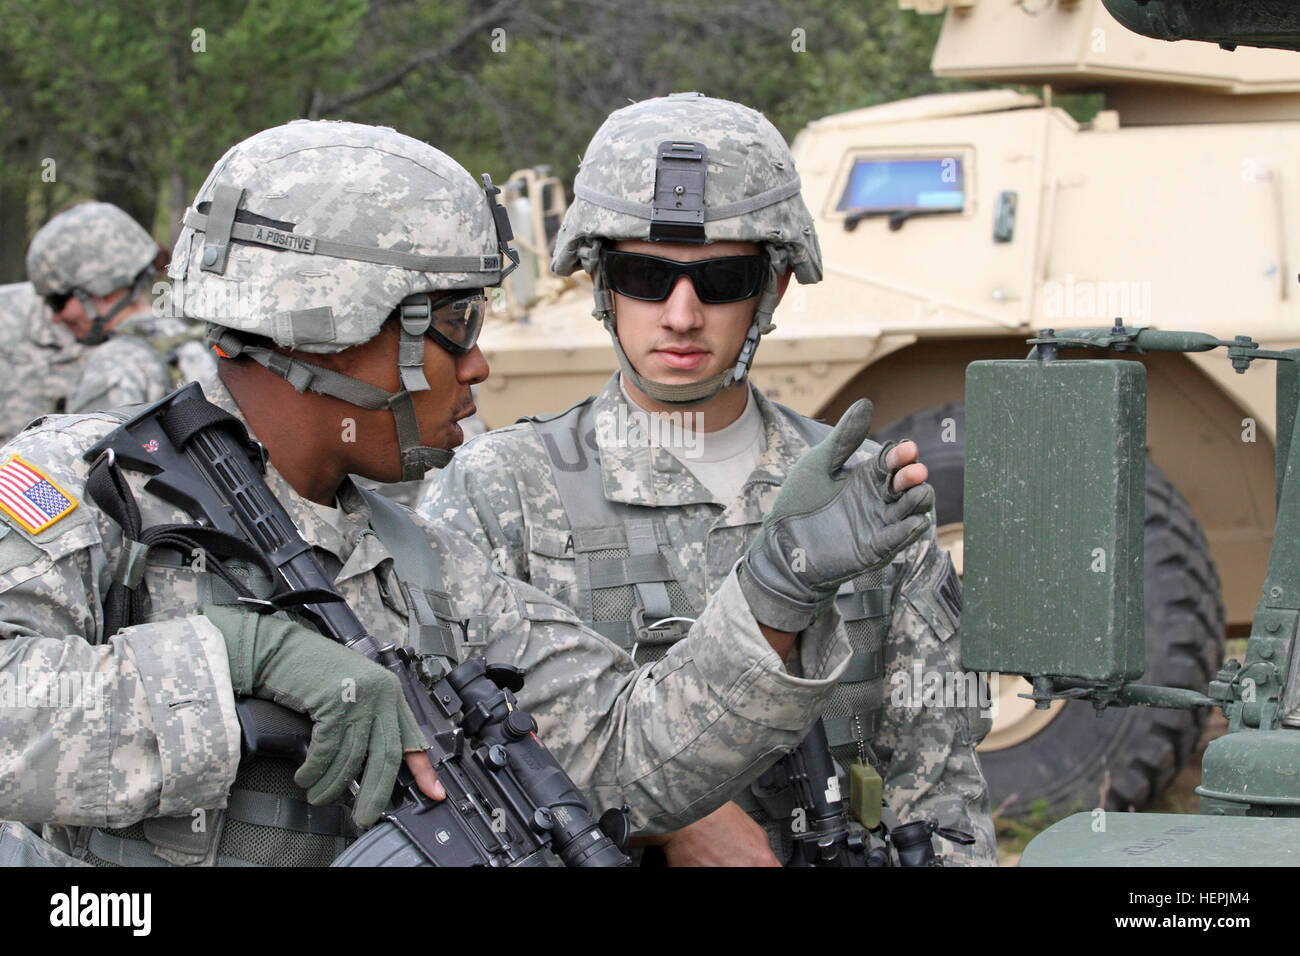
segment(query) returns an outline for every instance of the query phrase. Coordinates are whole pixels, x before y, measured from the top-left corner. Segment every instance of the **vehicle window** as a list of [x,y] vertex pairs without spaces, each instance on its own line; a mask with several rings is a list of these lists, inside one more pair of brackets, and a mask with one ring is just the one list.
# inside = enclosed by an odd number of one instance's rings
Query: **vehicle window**
[[961,158],[955,156],[915,158],[861,158],[855,161],[836,209],[843,212],[880,211],[946,211],[959,212],[964,209],[964,184]]

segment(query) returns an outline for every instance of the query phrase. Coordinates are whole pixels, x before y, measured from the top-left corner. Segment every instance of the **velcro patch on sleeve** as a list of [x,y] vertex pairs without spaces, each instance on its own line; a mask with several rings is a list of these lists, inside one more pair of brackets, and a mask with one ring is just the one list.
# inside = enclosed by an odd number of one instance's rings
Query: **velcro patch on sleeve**
[[937,594],[954,621],[960,621],[962,606],[962,600],[961,583],[950,557],[945,554],[945,559],[946,568],[942,579],[937,588]]
[[14,454],[0,468],[0,509],[22,529],[34,535],[50,527],[77,508],[78,501],[50,479],[38,468]]

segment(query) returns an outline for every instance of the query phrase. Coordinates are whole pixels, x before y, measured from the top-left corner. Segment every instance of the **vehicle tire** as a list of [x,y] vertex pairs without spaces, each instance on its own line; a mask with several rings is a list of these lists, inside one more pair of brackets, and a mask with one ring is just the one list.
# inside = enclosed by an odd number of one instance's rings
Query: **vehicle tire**
[[[980,759],[989,787],[992,807],[1008,816],[1024,816],[1040,805],[1051,815],[1099,807],[1114,810],[1142,809],[1167,787],[1196,746],[1208,712],[1137,707],[1107,708],[1100,719],[1090,703],[1075,701],[1054,705],[1053,712],[1033,711],[1024,706],[1010,717],[1022,723],[1003,727],[1006,707],[1001,707],[992,732],[980,749]],[[1181,495],[1148,459],[1145,484],[1145,622],[1147,665],[1142,682],[1204,691],[1222,662],[1225,615],[1218,575],[1203,532]],[[963,496],[964,404],[956,403],[914,414],[878,432],[878,440],[910,438],[916,441],[936,492],[936,522],[945,541],[960,547]],[[1003,703],[1029,687],[1019,677],[1007,676],[1000,679]]]

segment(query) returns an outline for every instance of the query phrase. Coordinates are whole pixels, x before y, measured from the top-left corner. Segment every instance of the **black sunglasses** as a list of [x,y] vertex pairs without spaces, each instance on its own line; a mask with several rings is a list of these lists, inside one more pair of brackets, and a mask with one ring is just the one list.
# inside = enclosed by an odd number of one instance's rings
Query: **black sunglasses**
[[683,262],[637,253],[609,250],[601,255],[607,282],[615,292],[640,301],[660,302],[667,299],[681,275],[689,278],[700,301],[707,304],[723,304],[745,300],[759,294],[766,271],[766,257],[762,254],[734,256]]
[[64,309],[69,301],[73,296],[72,292],[57,293],[44,296],[44,300],[47,306],[55,313],[61,313]]

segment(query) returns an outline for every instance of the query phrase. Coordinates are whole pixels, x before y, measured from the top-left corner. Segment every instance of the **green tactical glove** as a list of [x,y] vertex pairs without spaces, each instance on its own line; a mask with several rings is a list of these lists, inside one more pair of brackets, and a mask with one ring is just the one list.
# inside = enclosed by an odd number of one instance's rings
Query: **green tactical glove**
[[884,461],[890,446],[880,447],[872,463],[844,466],[866,438],[872,421],[872,404],[864,399],[854,403],[827,437],[799,459],[789,473],[774,504],[739,565],[739,582],[757,621],[780,631],[803,631],[832,600],[840,584],[864,572],[882,567],[925,532],[934,498],[932,486],[925,482],[899,495],[893,489],[893,474]]
[[337,801],[366,764],[352,812],[361,827],[372,825],[388,805],[404,752],[424,750],[429,746],[402,694],[398,677],[383,667],[302,625],[235,606],[206,605],[201,612],[221,631],[227,646],[233,689],[240,694],[267,697],[286,707],[306,714],[315,722],[308,754],[293,778],[313,806]]

